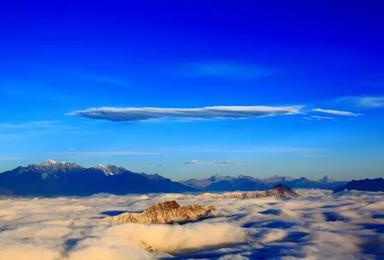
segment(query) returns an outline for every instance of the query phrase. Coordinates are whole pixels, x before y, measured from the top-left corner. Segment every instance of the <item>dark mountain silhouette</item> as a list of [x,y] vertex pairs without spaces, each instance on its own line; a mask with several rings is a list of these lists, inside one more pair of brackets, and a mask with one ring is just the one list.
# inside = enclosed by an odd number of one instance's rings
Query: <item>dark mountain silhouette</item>
[[342,186],[335,189],[334,188],[334,192],[338,192],[348,190],[370,191],[384,191],[384,179],[382,178],[378,178],[374,179],[353,180]]
[[89,195],[97,193],[126,194],[133,193],[182,192],[193,191],[194,189],[166,178],[160,176],[156,174],[152,175],[141,173],[134,173],[122,167],[112,166],[104,166],[100,165],[97,167],[85,168],[73,163],[63,162],[57,162],[50,160],[41,164],[35,164],[24,167],[18,167],[10,171],[7,171],[0,174],[0,193],[8,195],[35,196],[84,195]]
[[192,179],[182,182],[183,184],[195,189],[203,191],[239,191],[262,190],[270,189],[279,184],[283,184],[289,187],[294,188],[309,188],[332,189],[345,185],[348,182],[340,181],[335,181],[326,177],[323,178],[317,181],[306,179],[308,178],[299,178],[295,179],[290,177],[280,176],[274,176],[270,178],[260,179],[248,176],[243,176],[241,175],[237,177],[223,176],[213,176],[209,178],[203,179]]

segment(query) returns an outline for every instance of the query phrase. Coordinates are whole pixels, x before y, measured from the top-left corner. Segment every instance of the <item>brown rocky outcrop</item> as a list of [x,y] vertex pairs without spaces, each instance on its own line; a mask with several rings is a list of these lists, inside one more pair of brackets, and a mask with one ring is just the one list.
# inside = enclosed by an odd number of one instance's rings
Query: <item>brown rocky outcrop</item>
[[119,224],[124,223],[154,224],[160,224],[181,223],[185,222],[196,221],[203,218],[215,216],[216,214],[216,208],[211,205],[206,205],[194,204],[185,206],[181,206],[175,201],[166,201],[168,202],[159,203],[148,208],[142,213],[124,213],[116,216],[105,218],[106,221],[108,221]]

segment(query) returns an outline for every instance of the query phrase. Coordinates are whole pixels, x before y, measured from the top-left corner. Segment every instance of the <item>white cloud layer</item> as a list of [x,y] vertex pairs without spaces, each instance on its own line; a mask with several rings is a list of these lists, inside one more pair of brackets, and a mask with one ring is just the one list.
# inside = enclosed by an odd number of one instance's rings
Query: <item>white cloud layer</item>
[[[271,198],[248,200],[216,200],[180,194],[169,194],[134,196],[97,195],[83,198],[1,198],[0,203],[0,260],[16,259],[41,260],[67,260],[90,259],[102,260],[129,259],[154,259],[165,257],[232,259],[284,258],[335,259],[370,259],[384,257],[383,241],[384,213],[383,193],[349,192],[333,195],[329,191],[315,190],[299,190],[303,197],[289,200],[278,200]],[[144,225],[134,224],[112,225],[103,221],[103,217],[125,211],[140,211],[155,203],[175,198],[180,204],[201,203],[214,204],[220,211],[220,217],[208,219],[199,222],[182,225]]]
[[77,111],[70,113],[70,115],[90,118],[95,119],[101,119],[113,121],[138,121],[165,118],[176,118],[199,119],[244,119],[256,117],[262,117],[279,116],[300,114],[302,106],[210,106],[212,107],[190,108],[167,108],[145,107],[127,107],[123,108],[111,107],[90,108],[85,110]]

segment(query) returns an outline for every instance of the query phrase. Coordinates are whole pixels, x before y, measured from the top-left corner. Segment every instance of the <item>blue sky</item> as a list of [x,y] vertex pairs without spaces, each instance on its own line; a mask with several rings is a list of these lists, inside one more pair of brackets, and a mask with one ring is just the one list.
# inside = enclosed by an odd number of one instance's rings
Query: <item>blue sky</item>
[[253,1],[151,1],[142,2],[110,1],[103,3],[84,1],[21,1],[3,4],[0,15],[0,171],[20,165],[51,159],[76,162],[89,167],[98,163],[123,165],[134,171],[157,173],[176,179],[208,176],[214,174],[236,175],[240,174],[262,177],[278,174],[316,178],[326,175],[339,179],[383,176],[384,164],[384,49],[382,45],[384,37],[381,1],[294,1],[257,2]]

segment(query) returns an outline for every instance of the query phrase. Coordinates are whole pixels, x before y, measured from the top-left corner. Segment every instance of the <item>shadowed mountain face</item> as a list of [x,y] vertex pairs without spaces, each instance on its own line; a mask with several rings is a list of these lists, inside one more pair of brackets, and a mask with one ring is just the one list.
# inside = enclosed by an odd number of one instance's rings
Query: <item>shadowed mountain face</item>
[[163,192],[180,192],[193,191],[193,188],[191,188],[158,175],[151,175],[131,172],[122,167],[110,166],[102,166],[87,168],[82,167],[76,164],[67,162],[59,163],[51,160],[41,164],[35,164],[24,167],[20,167],[0,174],[0,193],[12,195],[33,196],[83,195],[89,195],[97,193],[126,194],[132,193]]
[[230,177],[228,176],[213,176],[206,179],[192,179],[182,182],[184,184],[192,188],[204,191],[239,191],[262,190],[270,189],[279,184],[283,184],[289,187],[294,188],[309,188],[332,189],[342,186],[346,184],[346,182],[340,181],[335,181],[326,177],[323,178],[317,181],[306,179],[308,178],[299,178],[295,179],[290,177],[278,176],[274,176],[270,178],[260,179],[247,176]]
[[338,192],[346,190],[350,190],[369,191],[384,191],[384,179],[382,178],[378,178],[376,179],[369,179],[357,180],[353,180],[342,186],[335,189],[333,191]]

